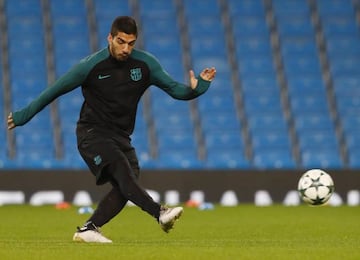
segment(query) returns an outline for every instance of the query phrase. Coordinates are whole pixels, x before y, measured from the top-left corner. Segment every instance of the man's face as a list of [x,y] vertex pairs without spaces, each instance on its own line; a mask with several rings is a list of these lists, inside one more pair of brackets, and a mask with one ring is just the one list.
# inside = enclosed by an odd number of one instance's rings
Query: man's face
[[110,52],[113,57],[119,61],[123,61],[127,60],[127,59],[131,53],[135,45],[136,39],[136,35],[131,34],[127,34],[123,32],[118,32],[118,34],[113,37],[110,33],[108,36],[108,41]]

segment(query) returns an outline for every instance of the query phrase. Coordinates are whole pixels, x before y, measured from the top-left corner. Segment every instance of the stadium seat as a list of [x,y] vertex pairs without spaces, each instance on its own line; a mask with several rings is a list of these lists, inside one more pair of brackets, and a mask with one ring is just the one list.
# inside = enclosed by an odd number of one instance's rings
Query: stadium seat
[[165,135],[158,136],[158,147],[160,151],[161,152],[165,152],[169,149],[171,149],[175,150],[176,148],[183,149],[192,149],[196,150],[197,145],[196,144],[196,140],[192,132],[188,133],[180,131],[179,132],[169,133]]
[[326,91],[324,82],[322,79],[320,74],[316,75],[306,75],[308,76],[301,75],[295,76],[297,75],[293,75],[293,77],[289,77],[287,78],[288,82],[288,88],[289,96],[319,96],[323,97],[326,96]]
[[203,113],[201,116],[201,126],[203,130],[204,133],[215,132],[228,132],[228,131],[241,133],[240,132],[241,130],[241,126],[239,121],[236,116],[236,114],[229,111],[230,112],[223,112]]
[[11,1],[7,0],[5,5],[7,14],[11,14],[17,16],[22,16],[26,15],[31,14],[38,17],[41,17],[41,13],[40,2],[36,0],[27,0]]
[[321,150],[324,149],[335,150],[339,150],[340,146],[336,138],[334,138],[334,134],[331,132],[313,132],[311,133],[305,134],[301,134],[298,139],[298,140],[300,151],[304,151],[313,149],[315,151],[319,149]]
[[108,45],[107,41],[107,37],[110,31],[110,26],[114,18],[120,15],[133,15],[128,1],[107,0],[105,6],[103,0],[93,0],[95,12],[95,16],[97,28],[98,42],[99,48],[103,48]]
[[360,167],[360,150],[358,149],[356,150],[350,151],[349,154],[349,162],[348,166],[353,169],[359,169]]
[[262,55],[270,56],[271,54],[271,46],[267,35],[256,35],[252,36],[253,35],[237,40],[237,45],[236,54],[237,58],[241,59],[245,57],[250,58],[254,56],[255,55],[259,55],[264,54]]
[[198,159],[197,151],[193,149],[189,148],[180,149],[176,148],[174,149],[168,149],[164,151],[160,152],[160,153],[155,163],[155,167],[157,168],[180,169],[198,169],[203,167],[203,162]]
[[299,0],[285,1],[285,2],[281,0],[273,0],[272,2],[273,4],[274,12],[276,16],[281,16],[283,15],[288,16],[301,15],[305,15],[309,14],[310,9],[309,8],[306,1]]
[[232,148],[218,148],[214,149],[210,149],[207,151],[207,155],[204,168],[217,169],[247,169],[251,168],[251,165],[248,159],[246,158],[242,149]]
[[339,151],[337,150],[330,150],[326,148],[324,149],[309,149],[301,153],[302,167],[305,168],[313,168],[334,169],[339,169],[343,167],[344,165],[340,157]]
[[335,126],[333,121],[332,120],[329,115],[324,115],[320,113],[318,114],[313,114],[298,115],[294,118],[294,122],[295,128],[298,132],[305,132],[308,130],[312,131],[313,130],[335,130]]
[[270,96],[260,95],[257,97],[249,97],[245,99],[244,106],[245,110],[248,115],[258,115],[272,113],[275,115],[282,115],[283,111],[281,103],[280,96]]
[[253,155],[253,164],[256,169],[291,169],[296,167],[296,164],[293,158],[291,152],[286,149],[270,149],[268,150],[263,150]]
[[278,150],[282,149],[285,151],[291,151],[291,146],[290,139],[286,132],[280,131],[266,131],[266,129],[263,133],[259,134],[252,134],[251,139],[253,150],[255,154],[259,153],[264,150],[270,151],[273,149]]
[[229,10],[230,14],[233,16],[244,16],[248,15],[249,16],[256,16],[265,17],[265,11],[263,3],[263,1],[259,0],[245,0],[241,1],[235,0],[228,0]]
[[288,132],[288,128],[287,123],[284,117],[280,114],[270,113],[264,113],[266,112],[262,113],[263,114],[249,116],[247,121],[249,130],[252,133],[265,132],[274,130],[280,133],[286,133]]

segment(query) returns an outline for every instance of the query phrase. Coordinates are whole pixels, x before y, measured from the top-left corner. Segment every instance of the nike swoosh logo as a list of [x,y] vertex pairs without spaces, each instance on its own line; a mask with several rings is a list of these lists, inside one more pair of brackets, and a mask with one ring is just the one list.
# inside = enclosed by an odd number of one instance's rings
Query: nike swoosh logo
[[111,75],[98,75],[98,79],[100,80],[105,79],[111,77]]

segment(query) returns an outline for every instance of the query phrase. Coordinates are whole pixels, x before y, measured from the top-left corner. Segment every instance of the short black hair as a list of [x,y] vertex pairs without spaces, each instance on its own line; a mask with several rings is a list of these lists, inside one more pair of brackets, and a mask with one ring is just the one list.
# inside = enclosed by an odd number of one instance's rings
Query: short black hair
[[120,32],[123,32],[127,34],[132,34],[136,36],[137,38],[137,34],[138,34],[136,21],[131,17],[127,16],[119,16],[114,19],[114,20],[111,27],[111,31],[110,32],[113,37],[117,35],[119,31]]

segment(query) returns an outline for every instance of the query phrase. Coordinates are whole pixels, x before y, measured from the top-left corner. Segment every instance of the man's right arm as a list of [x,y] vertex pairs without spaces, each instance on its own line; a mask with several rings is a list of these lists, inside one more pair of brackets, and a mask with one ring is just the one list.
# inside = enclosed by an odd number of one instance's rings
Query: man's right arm
[[16,126],[20,126],[25,124],[29,121],[38,113],[55,99],[60,96],[66,93],[71,91],[81,85],[84,80],[87,76],[82,67],[82,63],[77,64],[65,74],[61,77],[53,84],[47,88],[35,99],[28,105],[22,109],[10,114],[8,118],[8,128],[11,129]]

